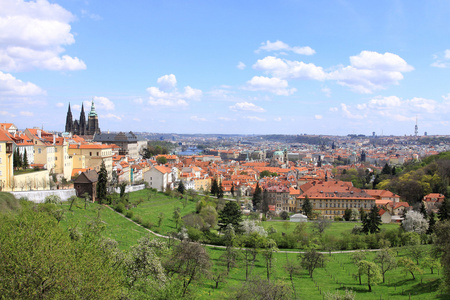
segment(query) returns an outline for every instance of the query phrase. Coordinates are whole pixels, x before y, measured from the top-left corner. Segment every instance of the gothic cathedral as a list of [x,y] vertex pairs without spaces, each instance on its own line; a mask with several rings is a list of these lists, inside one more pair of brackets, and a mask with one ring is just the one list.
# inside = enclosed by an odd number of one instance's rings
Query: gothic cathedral
[[88,115],[87,125],[86,121],[83,103],[82,106],[79,120],[73,120],[71,109],[69,104],[68,110],[66,118],[65,132],[71,133],[74,135],[92,135],[101,133],[98,122],[98,116],[95,110],[94,100],[92,100],[91,110]]

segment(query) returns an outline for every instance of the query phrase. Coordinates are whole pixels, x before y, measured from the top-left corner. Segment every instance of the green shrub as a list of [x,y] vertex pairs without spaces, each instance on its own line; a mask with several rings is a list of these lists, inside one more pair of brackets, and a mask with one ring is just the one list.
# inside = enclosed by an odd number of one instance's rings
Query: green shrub
[[123,213],[125,211],[125,207],[123,203],[118,203],[115,208],[116,211],[120,213]]
[[146,222],[143,222],[145,223],[141,225],[144,226],[146,228],[150,229],[155,225],[150,221]]
[[193,241],[199,241],[202,237],[203,235],[201,231],[193,227],[188,227],[188,234],[189,238]]
[[133,212],[131,211],[127,211],[125,215],[126,217],[132,219],[133,215]]
[[141,216],[137,216],[132,219],[132,220],[137,223],[139,224],[143,224],[143,221]]

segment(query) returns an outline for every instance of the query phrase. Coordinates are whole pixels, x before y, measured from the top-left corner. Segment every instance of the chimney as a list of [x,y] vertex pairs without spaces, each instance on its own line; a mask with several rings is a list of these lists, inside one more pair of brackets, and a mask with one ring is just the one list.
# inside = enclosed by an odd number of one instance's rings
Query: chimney
[[53,133],[53,145],[55,145],[56,141],[56,137]]
[[39,130],[37,130],[37,134],[39,139],[41,139],[41,131]]

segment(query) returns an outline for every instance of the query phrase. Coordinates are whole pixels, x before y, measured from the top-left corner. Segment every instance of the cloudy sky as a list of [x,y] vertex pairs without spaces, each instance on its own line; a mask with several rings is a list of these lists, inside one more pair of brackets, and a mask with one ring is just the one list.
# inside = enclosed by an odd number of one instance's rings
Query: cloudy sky
[[420,134],[450,134],[450,1],[344,1],[296,1],[186,1],[182,0],[154,1],[135,0],[127,1],[95,1],[81,0],[47,1],[0,0],[0,122],[11,122],[22,128],[38,126],[48,130],[64,130],[67,107],[71,102],[73,115],[78,118],[82,102],[88,111],[94,98],[101,130],[194,133],[291,134],[356,134],[412,135],[417,117]]

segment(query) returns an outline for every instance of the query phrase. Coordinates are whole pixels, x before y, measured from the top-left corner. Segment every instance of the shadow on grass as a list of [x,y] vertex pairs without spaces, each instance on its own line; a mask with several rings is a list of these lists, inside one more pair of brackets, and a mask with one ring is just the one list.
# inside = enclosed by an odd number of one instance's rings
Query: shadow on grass
[[[427,293],[431,293],[439,290],[440,284],[440,279],[435,279],[433,280],[427,281],[422,283],[421,284],[419,280],[417,280],[417,284],[415,284],[404,290],[404,294],[407,295],[411,294],[412,295],[417,295]],[[441,298],[444,299],[450,299],[448,298]]]

